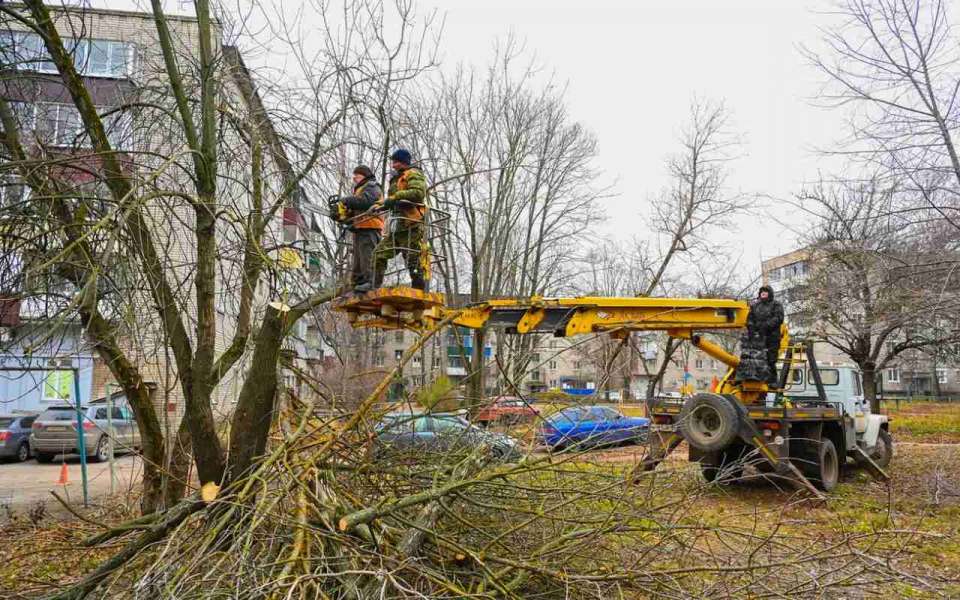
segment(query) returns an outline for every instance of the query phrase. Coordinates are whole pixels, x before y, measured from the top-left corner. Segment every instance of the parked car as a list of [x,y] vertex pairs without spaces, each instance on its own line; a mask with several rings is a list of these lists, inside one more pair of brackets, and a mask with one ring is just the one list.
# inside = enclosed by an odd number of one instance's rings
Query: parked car
[[583,406],[566,408],[546,418],[538,431],[538,438],[543,444],[557,449],[570,446],[588,447],[605,446],[628,442],[637,443],[645,440],[649,429],[649,419],[641,417],[628,417],[609,407],[603,406]]
[[539,410],[520,398],[509,396],[500,396],[494,398],[478,412],[474,419],[477,424],[484,426],[494,423],[506,423],[513,424],[534,419],[539,415]]
[[24,415],[9,414],[0,416],[0,457],[13,458],[20,463],[29,459],[31,455],[29,440],[32,425],[37,415]]
[[[40,414],[33,423],[30,443],[32,451],[39,462],[51,462],[57,455],[74,453],[78,453],[78,439],[76,427],[76,408],[68,405],[49,407]],[[100,462],[108,459],[109,449],[107,406],[105,401],[96,401],[82,407],[85,452],[93,461]],[[131,410],[128,406],[121,404],[112,406],[112,434],[116,453],[130,451],[140,446],[139,431]]]
[[514,438],[501,434],[487,431],[473,425],[460,415],[443,413],[425,414],[403,412],[386,414],[383,419],[376,427],[375,441],[377,453],[416,450],[440,452],[458,448],[467,449],[479,446],[485,446],[494,458],[502,460],[514,460],[520,456],[519,442]]

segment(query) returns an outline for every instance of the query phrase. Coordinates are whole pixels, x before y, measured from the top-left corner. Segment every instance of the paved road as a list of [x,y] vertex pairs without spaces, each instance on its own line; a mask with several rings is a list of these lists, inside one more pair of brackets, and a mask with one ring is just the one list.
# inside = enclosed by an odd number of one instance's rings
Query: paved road
[[[63,459],[68,471],[68,485],[58,484],[61,470],[61,457],[50,464],[41,464],[31,460],[21,463],[0,463],[0,507],[9,506],[18,512],[28,509],[38,502],[44,502],[47,508],[58,512],[63,509],[49,491],[54,489],[61,497],[70,499],[71,504],[82,505],[81,465],[79,456],[71,455]],[[129,491],[139,483],[142,474],[140,457],[125,454],[116,458],[117,494]],[[90,501],[93,505],[110,493],[110,476],[108,463],[87,463]],[[4,515],[0,512],[0,521]]]

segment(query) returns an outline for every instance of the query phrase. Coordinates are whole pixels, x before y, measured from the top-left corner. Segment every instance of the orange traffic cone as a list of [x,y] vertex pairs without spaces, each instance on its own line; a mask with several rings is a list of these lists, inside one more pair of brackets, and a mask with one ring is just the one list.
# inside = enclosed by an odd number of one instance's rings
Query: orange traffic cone
[[58,485],[68,485],[68,468],[65,462],[61,463],[61,468],[58,482]]

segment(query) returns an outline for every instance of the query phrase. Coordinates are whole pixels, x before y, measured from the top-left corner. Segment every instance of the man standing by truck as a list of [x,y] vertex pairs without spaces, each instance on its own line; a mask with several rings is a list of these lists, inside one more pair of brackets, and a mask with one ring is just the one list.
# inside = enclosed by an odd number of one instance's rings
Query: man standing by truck
[[374,251],[381,239],[384,225],[383,217],[378,213],[369,210],[383,199],[382,189],[370,168],[364,165],[358,165],[354,170],[352,176],[354,186],[353,195],[341,198],[340,202],[346,210],[346,221],[353,235],[353,254],[351,283],[355,292],[361,293],[373,289],[373,257]]
[[389,185],[388,195],[382,207],[392,212],[390,231],[379,244],[374,253],[374,287],[381,287],[388,261],[399,254],[403,255],[410,275],[411,286],[422,291],[427,291],[427,285],[429,262],[426,233],[424,220],[427,212],[426,198],[427,184],[422,171],[412,165],[412,156],[410,152],[402,148],[395,151],[390,157],[393,170]]

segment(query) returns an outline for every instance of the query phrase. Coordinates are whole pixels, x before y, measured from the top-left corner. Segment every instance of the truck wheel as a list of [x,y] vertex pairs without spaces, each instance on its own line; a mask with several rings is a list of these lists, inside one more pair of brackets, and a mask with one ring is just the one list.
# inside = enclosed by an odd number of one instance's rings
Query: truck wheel
[[683,405],[678,426],[682,436],[690,445],[705,453],[717,452],[728,446],[737,436],[739,417],[735,408],[727,399],[718,394],[700,393],[688,399]]
[[808,451],[801,465],[801,470],[811,481],[817,487],[826,492],[830,492],[838,485],[840,469],[837,451],[832,441],[827,438],[822,438],[819,442],[813,441],[807,443]]
[[880,429],[876,444],[870,455],[873,460],[879,467],[884,468],[888,466],[891,461],[893,454],[893,442],[892,437],[887,430]]

